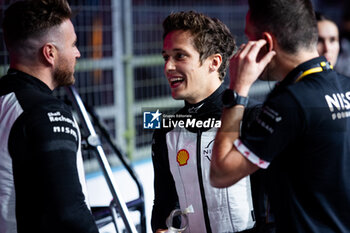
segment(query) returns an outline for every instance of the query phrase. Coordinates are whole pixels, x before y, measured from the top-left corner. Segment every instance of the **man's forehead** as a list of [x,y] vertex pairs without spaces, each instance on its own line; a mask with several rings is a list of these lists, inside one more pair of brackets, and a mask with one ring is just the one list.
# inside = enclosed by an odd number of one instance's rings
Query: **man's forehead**
[[169,40],[169,38],[176,39],[188,39],[188,38],[192,39],[192,33],[188,30],[184,30],[176,29],[178,30],[173,30],[168,33],[164,39],[164,40],[168,38]]
[[177,45],[181,44],[183,45],[187,44],[192,44],[193,40],[193,38],[192,34],[188,31],[179,30],[176,30],[169,32],[164,39],[163,44],[163,48],[170,47],[174,47],[172,46]]

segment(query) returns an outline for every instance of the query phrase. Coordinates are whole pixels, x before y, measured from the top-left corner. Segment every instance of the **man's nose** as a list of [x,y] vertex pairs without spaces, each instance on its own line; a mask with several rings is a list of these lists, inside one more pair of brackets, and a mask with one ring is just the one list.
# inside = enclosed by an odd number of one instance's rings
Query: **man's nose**
[[170,71],[175,70],[175,66],[176,67],[174,62],[173,59],[169,58],[165,63],[165,70],[166,72]]
[[76,48],[76,58],[80,58],[81,55],[79,50],[80,49]]

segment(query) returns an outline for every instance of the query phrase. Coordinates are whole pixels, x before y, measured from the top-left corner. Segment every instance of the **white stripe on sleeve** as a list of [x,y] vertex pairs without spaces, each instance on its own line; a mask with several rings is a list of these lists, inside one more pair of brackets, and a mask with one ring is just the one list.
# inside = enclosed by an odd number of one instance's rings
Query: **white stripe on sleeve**
[[265,161],[261,159],[245,146],[240,139],[236,139],[234,142],[234,144],[238,151],[251,162],[261,168],[266,169],[270,164],[270,162]]

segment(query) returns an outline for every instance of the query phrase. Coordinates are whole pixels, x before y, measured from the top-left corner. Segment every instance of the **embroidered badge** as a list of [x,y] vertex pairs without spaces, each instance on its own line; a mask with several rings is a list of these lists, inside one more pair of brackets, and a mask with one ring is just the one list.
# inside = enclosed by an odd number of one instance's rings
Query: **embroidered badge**
[[187,162],[189,158],[189,154],[187,150],[183,149],[182,148],[179,152],[178,150],[177,157],[177,161],[181,167],[182,166],[187,165]]

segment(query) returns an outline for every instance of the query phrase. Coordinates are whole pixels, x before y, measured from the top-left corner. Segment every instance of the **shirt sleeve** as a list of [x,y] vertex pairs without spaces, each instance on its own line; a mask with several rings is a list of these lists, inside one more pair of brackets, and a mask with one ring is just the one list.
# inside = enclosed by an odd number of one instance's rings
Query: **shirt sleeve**
[[278,156],[298,139],[305,127],[304,124],[304,114],[301,108],[293,96],[287,91],[277,94],[270,98],[262,107],[258,114],[252,119],[243,123],[244,125],[240,138],[234,142],[236,147],[241,153],[244,156],[252,162],[262,168],[267,168],[272,160]]
[[152,213],[151,224],[154,233],[157,229],[166,229],[166,219],[169,215],[171,211],[179,207],[179,203],[174,180],[171,174],[168,159],[168,152],[165,137],[164,131],[160,130],[156,130],[153,136],[152,147],[152,159],[154,171],[154,189],[155,195]]
[[41,222],[42,229],[49,229],[53,232],[97,233],[98,230],[93,217],[85,202],[85,198],[79,178],[77,167],[77,153],[79,142],[79,132],[70,112],[65,109],[59,108],[53,111],[41,109],[34,110],[29,114],[23,116],[26,122],[24,128],[30,154],[25,158],[16,157],[15,162],[16,166],[28,167],[27,169],[35,169],[35,172],[27,173],[31,175],[30,179],[26,181],[26,174],[20,173],[17,167],[18,180],[20,185],[18,190],[21,191],[21,187],[27,187],[25,183],[31,181],[35,182],[31,186],[37,189],[33,195],[36,200],[40,200],[40,212],[45,213],[47,220]]

